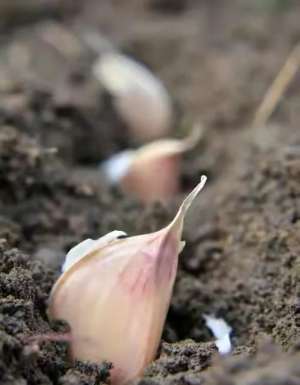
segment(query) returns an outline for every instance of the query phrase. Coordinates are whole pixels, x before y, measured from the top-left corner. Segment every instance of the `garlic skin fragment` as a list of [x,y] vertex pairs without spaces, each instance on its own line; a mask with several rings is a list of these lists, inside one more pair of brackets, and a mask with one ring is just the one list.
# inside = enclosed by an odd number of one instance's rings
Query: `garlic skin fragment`
[[62,319],[68,322],[71,328],[71,353],[73,358],[98,363],[105,360],[113,362],[111,381],[113,385],[123,385],[141,375],[144,369],[155,357],[169,305],[177,270],[178,256],[185,244],[181,239],[184,218],[189,207],[206,183],[206,177],[202,176],[200,182],[183,202],[172,222],[164,228],[153,233],[120,239],[116,238],[93,249],[88,253],[84,250],[82,258],[67,267],[52,289],[48,312],[51,319]]
[[203,314],[203,318],[205,319],[206,325],[212,332],[213,334],[216,338],[215,343],[218,349],[219,353],[223,355],[227,354],[231,352],[232,348],[230,337],[232,330],[231,326],[229,326],[225,320],[221,318],[216,318],[212,316]]
[[159,138],[168,134],[170,130],[172,118],[172,104],[167,91],[159,79],[154,76],[146,67],[129,57],[113,51],[110,51],[101,55],[94,65],[93,70],[95,76],[112,95],[114,99],[115,106],[119,114],[127,124],[131,134],[135,139],[142,142]]
[[166,201],[179,192],[180,188],[179,184],[180,180],[180,165],[181,157],[183,153],[192,149],[199,141],[203,132],[200,126],[195,126],[187,138],[181,139],[163,139],[152,142],[143,146],[136,150],[125,151],[115,155],[103,163],[101,167],[106,178],[111,184],[119,184],[122,190],[127,193],[133,195],[144,203],[149,203],[155,201]]
[[120,183],[120,182],[127,173],[131,166],[135,155],[135,151],[131,150],[125,150],[114,155],[109,158],[102,163],[100,167],[104,174],[108,182],[112,185],[116,185]]
[[125,232],[115,230],[96,240],[88,239],[81,242],[75,246],[71,249],[69,251],[66,256],[64,263],[62,267],[62,272],[64,272],[70,268],[74,264],[84,257],[100,247],[102,247],[106,245],[114,240],[127,235]]

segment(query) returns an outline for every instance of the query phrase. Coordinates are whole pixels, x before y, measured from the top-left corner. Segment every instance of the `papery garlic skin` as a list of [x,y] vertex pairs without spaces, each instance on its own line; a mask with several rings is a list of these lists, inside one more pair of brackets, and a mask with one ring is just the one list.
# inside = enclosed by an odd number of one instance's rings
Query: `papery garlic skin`
[[215,343],[217,347],[220,354],[228,354],[232,350],[232,346],[230,338],[230,335],[232,331],[232,327],[228,325],[226,321],[224,319],[220,318],[216,318],[213,316],[208,315],[204,314],[203,317],[205,319],[206,325],[212,332],[213,334],[216,338]]
[[169,305],[177,270],[178,256],[184,245],[181,238],[184,217],[189,206],[207,181],[203,175],[200,183],[184,201],[173,221],[166,227],[156,232],[122,239],[115,239],[92,251],[68,267],[58,280],[52,290],[50,299],[49,312],[50,317],[54,319],[63,319],[70,324],[72,337],[71,350],[73,358],[97,363],[103,360],[111,361],[113,365],[111,380],[113,385],[122,385],[135,378],[141,374],[146,366],[154,359],[160,340],[164,323]]
[[100,248],[105,246],[109,243],[119,238],[128,235],[124,232],[115,230],[96,240],[88,239],[81,242],[75,246],[68,252],[66,256],[65,261],[62,267],[62,272],[64,272],[70,268],[74,264],[87,255]]
[[93,70],[96,77],[113,96],[115,105],[120,115],[127,124],[132,136],[139,141],[146,141],[156,139],[164,136],[169,133],[172,119],[172,107],[169,95],[159,79],[154,76],[147,68],[133,59],[124,55],[111,51],[101,55],[95,64]]

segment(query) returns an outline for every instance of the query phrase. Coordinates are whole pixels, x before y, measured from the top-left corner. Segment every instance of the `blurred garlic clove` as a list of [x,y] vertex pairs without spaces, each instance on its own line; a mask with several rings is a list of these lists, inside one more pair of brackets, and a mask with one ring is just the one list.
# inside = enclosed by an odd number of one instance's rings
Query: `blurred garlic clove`
[[146,141],[156,139],[167,135],[170,130],[172,118],[172,104],[167,91],[159,79],[152,74],[146,67],[129,57],[115,52],[109,52],[101,55],[94,65],[93,71],[95,76],[112,95],[117,111],[127,125],[132,137],[139,141]]
[[177,139],[163,139],[144,145],[139,150],[125,151],[113,156],[104,163],[102,169],[108,181],[113,184],[119,184],[124,191],[135,196],[142,201],[146,203],[157,201],[166,201],[180,191],[180,163],[182,153],[192,149],[199,141],[203,131],[197,126],[192,131],[190,135],[186,138],[181,140]]
[[78,248],[77,260],[67,267],[52,289],[49,306],[49,316],[53,319],[61,319],[67,321],[71,328],[71,353],[73,358],[98,363],[106,359],[113,363],[111,379],[113,385],[122,385],[139,376],[145,368],[155,357],[169,305],[177,270],[178,256],[185,244],[181,239],[184,218],[189,207],[206,183],[206,177],[202,176],[200,182],[183,202],[172,222],[164,228],[153,233],[119,239],[116,232],[101,244],[101,237],[97,247],[83,248],[81,259]]

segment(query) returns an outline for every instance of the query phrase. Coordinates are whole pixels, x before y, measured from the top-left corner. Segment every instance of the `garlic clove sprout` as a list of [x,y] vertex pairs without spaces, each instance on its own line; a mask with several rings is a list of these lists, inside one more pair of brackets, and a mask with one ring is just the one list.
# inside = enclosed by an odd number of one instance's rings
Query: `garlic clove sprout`
[[68,267],[55,284],[51,293],[49,307],[49,316],[54,319],[62,319],[68,322],[71,328],[71,353],[73,358],[97,363],[106,360],[113,362],[111,380],[113,385],[122,385],[139,376],[147,365],[154,359],[160,340],[172,292],[177,270],[178,256],[184,245],[181,239],[184,218],[189,207],[206,182],[206,177],[202,176],[200,182],[184,201],[172,222],[164,228],[156,232],[122,239],[115,238],[107,243],[99,244],[97,248],[93,248],[87,253],[85,248],[81,258]]
[[161,139],[145,145],[137,150],[125,151],[115,155],[106,161],[103,165],[102,169],[108,181],[113,184],[119,184],[124,191],[135,196],[142,201],[146,203],[159,200],[166,201],[179,192],[180,186],[180,163],[182,154],[187,151],[192,149],[199,141],[202,134],[201,128],[197,126],[192,131],[190,135],[184,139]]
[[172,107],[169,95],[161,82],[144,66],[131,58],[116,52],[111,51],[101,55],[94,65],[93,71],[95,76],[112,95],[114,99],[115,106],[119,114],[127,124],[129,130],[132,136],[139,141],[146,141],[156,139],[164,136],[169,133],[172,119]]

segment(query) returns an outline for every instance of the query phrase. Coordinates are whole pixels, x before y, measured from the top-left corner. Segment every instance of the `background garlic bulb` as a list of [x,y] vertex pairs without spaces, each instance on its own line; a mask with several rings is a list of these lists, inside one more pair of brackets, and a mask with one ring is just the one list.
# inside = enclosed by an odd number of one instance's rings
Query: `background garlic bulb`
[[172,222],[164,228],[153,233],[119,239],[122,232],[112,232],[96,241],[88,240],[78,245],[68,253],[63,273],[54,286],[50,297],[49,314],[50,318],[67,320],[71,328],[71,353],[73,358],[95,362],[109,359],[113,364],[111,382],[118,385],[124,384],[140,375],[146,366],[154,359],[160,340],[168,308],[177,271],[178,255],[185,245],[181,239],[184,217],[189,207],[206,182],[206,177],[202,176],[201,181],[183,202]]
[[114,99],[114,103],[118,113],[127,124],[131,136],[138,141],[146,141],[156,139],[168,135],[171,126],[172,118],[172,104],[167,91],[159,79],[154,76],[146,67],[131,58],[116,52],[109,52],[101,55],[94,65],[94,75],[111,94]]
[[155,201],[166,201],[180,191],[180,170],[182,157],[183,153],[192,149],[199,142],[203,132],[200,126],[196,126],[191,132],[189,136],[183,139],[161,139],[142,146],[136,150],[128,150],[114,155],[102,164],[102,169],[108,181],[112,184],[119,185],[123,191],[134,196],[143,202],[147,203]]

